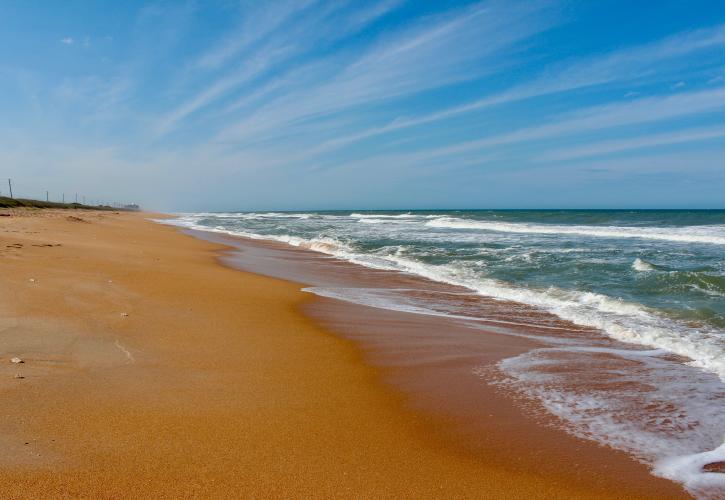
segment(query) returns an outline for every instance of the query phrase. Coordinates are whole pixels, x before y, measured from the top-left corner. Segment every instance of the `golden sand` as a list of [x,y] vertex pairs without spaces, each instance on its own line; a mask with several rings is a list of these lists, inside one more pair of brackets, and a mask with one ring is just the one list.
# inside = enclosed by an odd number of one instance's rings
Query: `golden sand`
[[[303,302],[315,299],[298,291],[300,285],[225,268],[216,262],[222,246],[198,240],[147,220],[148,214],[57,211],[4,211],[13,215],[0,218],[0,459],[0,497],[111,498],[144,497],[347,498],[446,498],[659,497],[684,495],[676,485],[643,475],[643,485],[620,484],[615,474],[593,483],[569,470],[541,475],[535,461],[515,468],[504,467],[446,441],[435,428],[439,420],[405,407],[402,395],[382,382],[379,370],[366,365],[357,346],[323,329],[299,312]],[[25,362],[16,364],[9,360],[16,355]]]

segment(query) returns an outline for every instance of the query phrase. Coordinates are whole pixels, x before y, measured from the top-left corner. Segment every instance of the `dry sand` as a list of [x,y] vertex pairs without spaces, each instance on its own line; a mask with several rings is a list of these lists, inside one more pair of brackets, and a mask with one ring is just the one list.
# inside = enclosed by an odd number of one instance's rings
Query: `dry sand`
[[[621,482],[617,474],[604,472],[593,482],[567,468],[542,474],[540,463],[514,452],[493,461],[460,445],[440,431],[443,420],[407,404],[405,395],[386,383],[381,369],[367,365],[357,345],[326,330],[299,312],[314,297],[300,292],[298,284],[229,269],[216,263],[222,245],[201,241],[145,220],[148,214],[24,210],[0,218],[0,456],[0,497],[111,498],[140,497],[222,497],[227,498],[326,497],[606,498],[683,496],[682,490],[674,484],[648,476],[644,467],[632,464],[633,476],[642,480]],[[12,364],[14,355],[25,363]]]

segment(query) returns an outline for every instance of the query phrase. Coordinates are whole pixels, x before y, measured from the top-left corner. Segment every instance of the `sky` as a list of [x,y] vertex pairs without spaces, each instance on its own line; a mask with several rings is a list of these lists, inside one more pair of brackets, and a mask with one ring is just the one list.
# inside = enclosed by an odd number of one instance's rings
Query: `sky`
[[70,200],[78,193],[91,201],[138,203],[149,209],[173,211],[258,210],[501,208],[725,208],[725,1],[517,1],[330,0],[108,1],[0,0],[0,193],[7,195],[6,178],[12,178],[16,196]]

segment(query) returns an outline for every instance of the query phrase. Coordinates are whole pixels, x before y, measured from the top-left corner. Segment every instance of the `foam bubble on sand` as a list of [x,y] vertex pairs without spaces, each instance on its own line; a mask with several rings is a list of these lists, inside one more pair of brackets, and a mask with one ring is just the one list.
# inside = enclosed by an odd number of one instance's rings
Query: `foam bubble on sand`
[[[503,379],[493,373],[497,385],[540,402],[547,411],[559,418],[563,429],[577,437],[593,440],[629,453],[652,467],[653,474],[682,483],[690,492],[699,497],[722,497],[725,493],[725,474],[705,471],[704,466],[725,460],[722,431],[725,427],[725,412],[722,403],[725,397],[725,386],[712,375],[676,362],[656,351],[593,348],[585,345],[559,346],[533,350],[502,361],[496,366]],[[490,381],[492,375],[481,368],[478,373]]]
[[725,494],[725,473],[706,470],[708,465],[725,462],[725,436],[723,436],[724,442],[714,450],[662,459],[655,463],[654,471],[657,475],[683,483],[692,492],[701,498],[723,498]]

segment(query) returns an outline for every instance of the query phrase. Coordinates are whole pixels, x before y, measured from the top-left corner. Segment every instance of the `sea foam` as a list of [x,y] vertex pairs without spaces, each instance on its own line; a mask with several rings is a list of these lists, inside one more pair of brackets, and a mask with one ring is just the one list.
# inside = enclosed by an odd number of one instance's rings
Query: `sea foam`
[[636,271],[643,272],[652,271],[656,270],[656,266],[651,263],[637,257],[632,264],[632,268]]
[[440,217],[426,222],[429,227],[477,230],[501,232],[558,235],[573,235],[615,239],[622,238],[633,238],[688,243],[699,243],[725,245],[725,225],[674,227],[664,228],[618,226],[586,226],[500,222],[469,220],[447,217]]

